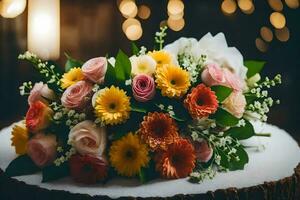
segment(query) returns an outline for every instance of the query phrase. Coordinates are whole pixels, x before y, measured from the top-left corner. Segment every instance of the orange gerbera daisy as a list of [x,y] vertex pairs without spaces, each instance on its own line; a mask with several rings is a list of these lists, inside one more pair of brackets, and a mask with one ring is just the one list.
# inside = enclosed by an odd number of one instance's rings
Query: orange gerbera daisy
[[154,150],[158,148],[164,148],[169,144],[174,142],[174,140],[178,138],[178,129],[174,121],[168,114],[155,112],[153,113],[149,113],[148,116],[145,116],[143,121],[140,126],[139,133],[144,141],[144,142],[148,144],[152,150]]
[[156,170],[159,171],[162,177],[172,179],[184,178],[188,176],[193,170],[195,168],[195,164],[196,158],[194,148],[192,144],[186,139],[179,139],[174,142],[175,143],[170,144],[166,150],[162,150],[157,153],[154,158],[156,163]]
[[214,91],[213,91],[208,87],[203,84],[199,84],[197,87],[193,88],[190,94],[189,93],[184,101],[185,108],[186,107],[187,108],[191,116],[195,119],[200,118],[207,117],[211,114],[215,113],[218,107],[218,103],[217,98]]

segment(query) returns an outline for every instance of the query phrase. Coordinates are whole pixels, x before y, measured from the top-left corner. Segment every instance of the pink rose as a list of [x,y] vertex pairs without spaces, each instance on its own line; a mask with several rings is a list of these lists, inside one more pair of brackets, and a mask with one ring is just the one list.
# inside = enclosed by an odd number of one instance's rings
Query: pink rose
[[194,146],[197,160],[204,163],[208,162],[211,158],[213,154],[213,150],[204,139],[203,141],[199,142],[198,141],[194,142]]
[[29,141],[27,145],[27,153],[28,155],[37,166],[42,167],[43,167],[50,164],[55,160],[56,156],[57,143],[55,135],[46,135],[41,133],[39,134],[38,134]]
[[246,100],[245,96],[242,93],[242,92],[235,91],[231,93],[229,97],[228,97],[224,100],[223,105],[227,111],[231,113],[233,115],[238,118],[241,118],[243,115],[245,111],[245,107],[247,103]]
[[222,68],[216,64],[208,64],[204,70],[201,75],[202,82],[208,86],[222,85],[228,87],[229,87],[237,91],[241,91],[243,90],[245,86],[245,82],[238,76],[226,68]]
[[155,84],[154,79],[150,76],[145,74],[141,74],[136,76],[135,76],[133,80],[132,87],[133,95],[136,100],[140,102],[145,102],[150,100],[154,97],[155,93]]
[[63,94],[61,98],[62,105],[67,108],[72,109],[81,109],[85,106],[89,99],[89,95],[91,94],[93,86],[89,83],[85,81],[80,81],[67,88]]
[[34,87],[32,89],[28,98],[28,104],[31,105],[35,102],[37,101],[41,101],[45,103],[48,103],[47,99],[48,100],[54,100],[55,98],[55,93],[50,89],[49,89],[47,84],[44,84],[41,82],[37,83],[35,83]]
[[97,127],[97,125],[92,122],[87,120],[82,122],[78,124],[72,128],[69,134],[69,138],[68,142],[74,147],[79,154],[84,155],[88,154],[97,156],[101,156],[104,152],[106,145],[106,131],[104,127]]
[[104,82],[104,80],[107,68],[107,61],[105,57],[97,57],[99,58],[94,58],[87,61],[82,67],[82,71],[85,77],[91,81],[99,84]]
[[29,130],[30,132],[35,133],[47,128],[50,125],[53,114],[53,110],[41,101],[37,101],[32,104],[27,112],[25,122],[26,120],[26,126]]

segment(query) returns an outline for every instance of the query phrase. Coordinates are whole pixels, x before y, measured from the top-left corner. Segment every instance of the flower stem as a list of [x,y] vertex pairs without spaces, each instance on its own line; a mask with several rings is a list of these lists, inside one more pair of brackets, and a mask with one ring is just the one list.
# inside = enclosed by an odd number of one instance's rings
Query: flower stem
[[271,133],[257,133],[253,136],[264,137],[271,137]]

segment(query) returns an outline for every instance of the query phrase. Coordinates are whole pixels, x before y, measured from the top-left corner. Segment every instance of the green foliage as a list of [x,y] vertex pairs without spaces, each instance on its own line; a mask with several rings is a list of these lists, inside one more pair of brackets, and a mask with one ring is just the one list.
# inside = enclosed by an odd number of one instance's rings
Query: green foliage
[[224,86],[212,86],[211,88],[215,93],[219,102],[220,103],[224,101],[232,92],[232,89]]
[[[141,183],[145,183],[150,181],[154,179],[159,177],[159,175],[156,171],[155,168],[155,164],[153,160],[151,159],[149,162],[148,166],[146,168],[142,168],[139,173],[139,178],[141,182]],[[152,155],[151,157],[153,157]]]
[[9,176],[16,176],[27,175],[35,173],[41,170],[40,169],[40,168],[36,166],[29,156],[27,155],[21,155],[12,161],[6,169],[5,174]]
[[44,168],[43,167],[42,174],[42,182],[47,182],[52,181],[68,176],[69,174],[70,169],[69,168],[69,163],[67,162],[65,162],[59,166],[51,165]]
[[239,121],[240,120],[225,110],[221,108],[220,107],[214,115],[213,114],[211,118],[216,120],[217,124],[221,126],[226,127],[230,126],[231,127],[237,125]]
[[225,132],[226,135],[230,135],[230,136],[235,138],[239,140],[244,140],[249,138],[255,135],[255,132],[253,126],[249,121],[245,120],[245,126],[243,127],[234,127],[229,129],[229,130]]
[[250,61],[245,61],[244,64],[248,69],[247,76],[247,78],[249,78],[253,76],[257,73],[261,73],[260,72],[263,68],[266,62],[262,61],[248,60]]
[[237,146],[239,147],[236,147],[237,152],[236,153],[239,158],[239,160],[232,160],[229,164],[229,170],[233,171],[236,170],[240,170],[244,169],[244,166],[249,162],[249,158],[247,153],[242,146]]
[[140,50],[134,42],[131,43],[132,54],[137,56],[138,55]]
[[66,53],[65,52],[65,56],[67,57],[67,62],[65,64],[65,71],[67,72],[73,68],[78,67],[82,67],[83,64],[85,64],[81,61],[79,61],[73,58]]

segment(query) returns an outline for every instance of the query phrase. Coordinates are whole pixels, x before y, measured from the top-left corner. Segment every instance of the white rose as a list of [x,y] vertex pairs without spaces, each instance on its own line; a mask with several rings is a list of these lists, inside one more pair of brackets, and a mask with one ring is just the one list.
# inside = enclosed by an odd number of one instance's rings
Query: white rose
[[244,80],[246,78],[247,68],[244,66],[243,61],[243,57],[239,50],[234,47],[228,47],[226,40],[226,39],[223,33],[218,33],[217,35],[213,36],[212,37],[211,33],[207,33],[206,35],[201,38],[197,44],[193,46],[194,47],[190,50],[192,51],[192,55],[196,57],[196,56],[205,55],[207,56],[207,64],[211,63],[215,63],[222,67],[228,68],[236,74],[242,79]]
[[91,121],[86,120],[78,124],[72,128],[69,134],[69,138],[68,143],[72,145],[79,154],[84,155],[89,154],[97,156],[102,156],[105,150],[106,146],[106,131],[104,127],[98,127]]
[[[173,55],[176,58],[178,58],[178,54],[179,55],[185,54],[190,55],[191,51],[191,50],[198,41],[194,38],[188,38],[182,37],[172,43],[165,46],[164,49],[166,51]],[[200,58],[199,56],[201,55],[198,55],[199,59]]]
[[146,74],[150,76],[155,72],[156,68],[156,62],[151,56],[145,55],[141,55],[139,56],[134,56],[130,57],[131,67],[132,65],[132,70],[131,72],[133,76],[135,76],[141,74]]

